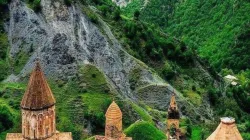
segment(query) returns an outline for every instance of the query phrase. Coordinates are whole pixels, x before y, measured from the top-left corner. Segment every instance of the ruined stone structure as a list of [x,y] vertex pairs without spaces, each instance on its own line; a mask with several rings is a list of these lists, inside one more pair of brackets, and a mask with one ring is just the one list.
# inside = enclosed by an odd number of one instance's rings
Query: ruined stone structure
[[36,140],[40,139],[51,140],[72,140],[72,137],[70,132],[64,133],[60,133],[56,131],[55,110],[55,103],[56,103],[52,92],[47,82],[43,73],[40,65],[39,62],[36,62],[36,65],[30,77],[29,83],[21,103],[22,117],[22,133],[8,133],[6,139],[7,140]]
[[175,98],[175,97],[174,93],[171,98],[170,105],[168,109],[167,124],[167,136],[168,140],[178,140],[180,139],[180,135],[179,122],[180,116],[179,112]]
[[105,117],[106,116],[105,134],[105,136],[95,136],[95,139],[98,140],[132,140],[132,138],[128,137],[123,133],[122,128],[122,113],[118,105],[113,101],[107,110]]
[[206,140],[243,140],[243,139],[237,128],[236,123],[235,125],[235,120],[234,118],[224,117],[225,118],[221,118],[221,122],[217,128]]

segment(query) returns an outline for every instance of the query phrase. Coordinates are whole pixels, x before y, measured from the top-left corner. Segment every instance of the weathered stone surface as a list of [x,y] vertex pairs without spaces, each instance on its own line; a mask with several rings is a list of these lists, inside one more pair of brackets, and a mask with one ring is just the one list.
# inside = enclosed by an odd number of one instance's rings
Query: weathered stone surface
[[[66,80],[76,75],[79,65],[91,63],[100,69],[104,73],[107,80],[123,97],[127,97],[135,101],[138,99],[142,100],[156,108],[166,111],[171,95],[170,91],[174,88],[167,86],[165,82],[155,74],[151,72],[149,68],[145,64],[131,56],[125,51],[123,49],[110,30],[106,23],[100,19],[99,22],[99,26],[105,33],[105,35],[89,20],[79,7],[75,6],[68,7],[62,4],[63,2],[56,0],[41,0],[42,12],[36,13],[27,7],[24,2],[17,0],[13,0],[9,6],[10,10],[10,19],[7,25],[8,38],[11,46],[10,51],[10,57],[15,58],[20,51],[29,52],[31,55],[27,63],[17,77],[27,77],[30,73],[36,58],[40,56],[41,64],[45,73],[50,78]],[[203,109],[197,109],[190,105],[181,94],[177,94],[177,101],[179,101],[188,108],[195,114],[205,116],[211,116],[212,113],[205,109],[209,110],[209,106]],[[135,89],[131,89],[131,84],[129,80],[129,74],[135,69],[141,69],[138,80],[137,85],[135,85]],[[152,84],[157,86],[152,90],[144,91],[148,94],[142,94],[136,89]],[[163,88],[157,85],[165,85],[166,87]],[[32,46],[33,52],[30,52]],[[9,79],[14,79],[10,77]],[[164,89],[169,89],[168,91]]]

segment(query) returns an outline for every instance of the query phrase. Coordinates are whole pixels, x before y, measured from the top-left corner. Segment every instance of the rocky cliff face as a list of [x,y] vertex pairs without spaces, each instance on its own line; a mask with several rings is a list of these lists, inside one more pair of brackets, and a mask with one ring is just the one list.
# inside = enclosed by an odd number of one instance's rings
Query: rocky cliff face
[[112,0],[112,2],[116,3],[118,6],[123,7],[127,5],[127,4],[131,2],[131,0]]
[[[157,109],[166,111],[168,106],[171,94],[174,89],[155,74],[143,63],[130,55],[125,51],[113,35],[106,23],[99,19],[100,25],[98,27],[90,21],[86,15],[82,11],[80,6],[74,6],[68,7],[64,5],[62,1],[56,0],[41,0],[42,7],[41,12],[37,13],[27,7],[25,3],[19,0],[13,0],[9,6],[10,12],[10,19],[8,23],[6,23],[6,29],[8,33],[8,38],[11,46],[9,54],[12,59],[16,59],[20,52],[31,55],[30,56],[20,73],[16,75],[18,79],[24,77],[28,76],[34,64],[35,59],[39,57],[46,75],[55,79],[61,79],[65,80],[69,79],[75,75],[81,65],[92,63],[104,73],[108,81],[118,92],[121,96],[128,98],[136,102],[139,100],[145,101],[148,105]],[[177,102],[179,99],[179,106],[184,106],[190,110],[189,114],[184,113],[188,116],[199,116],[203,119],[212,119],[212,113],[210,110],[209,104],[205,102],[199,107],[195,107],[184,98],[180,93],[177,92]],[[129,78],[135,69],[140,69],[138,80],[135,90],[131,90],[131,83]],[[6,80],[13,81],[13,75]]]

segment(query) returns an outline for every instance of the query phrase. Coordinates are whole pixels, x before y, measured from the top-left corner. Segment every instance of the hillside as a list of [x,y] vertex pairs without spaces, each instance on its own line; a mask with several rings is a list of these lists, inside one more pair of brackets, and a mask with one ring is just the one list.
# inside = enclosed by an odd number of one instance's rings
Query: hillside
[[[227,0],[223,1],[206,0],[208,1],[187,0],[183,1],[174,0],[168,1],[156,0],[152,1],[140,0],[135,0],[126,6],[128,7],[122,8],[122,14],[129,18],[134,18],[134,13],[139,12],[139,18],[141,21],[149,23],[161,29],[161,31],[170,36],[172,36],[178,40],[186,44],[193,52],[197,54],[200,59],[206,66],[209,69],[216,72],[221,77],[228,75],[233,75],[237,77],[238,86],[225,86],[224,91],[213,92],[214,94],[212,98],[217,100],[211,102],[216,108],[216,106],[221,108],[217,109],[223,115],[223,110],[218,102],[217,98],[222,95],[230,100],[236,100],[241,109],[249,113],[249,95],[248,97],[249,89],[249,70],[248,66],[249,60],[248,50],[249,46],[249,24],[250,18],[248,12],[250,8],[250,4],[248,0],[232,1]],[[244,122],[245,119],[241,118]]]
[[[248,103],[244,93],[235,96],[234,91],[240,92],[245,89],[235,88],[227,85],[221,76],[217,75],[218,69],[209,66],[214,65],[207,56],[202,54],[202,47],[191,46],[189,41],[194,41],[191,35],[187,34],[189,38],[183,39],[180,34],[175,34],[175,27],[169,26],[170,22],[174,26],[174,21],[167,21],[168,25],[157,25],[158,21],[149,13],[145,13],[146,8],[152,8],[152,3],[156,6],[161,3],[146,2],[133,0],[124,8],[120,10],[111,0],[80,1],[76,0],[55,0],[21,1],[17,0],[7,1],[0,1],[1,14],[0,27],[0,69],[5,70],[0,72],[0,99],[1,105],[0,114],[9,118],[0,122],[0,139],[4,139],[7,132],[20,132],[20,111],[19,104],[24,93],[29,75],[33,67],[35,59],[38,57],[57,101],[56,107],[57,115],[57,127],[58,131],[72,132],[74,139],[85,139],[104,132],[105,112],[112,99],[116,100],[123,113],[123,122],[125,133],[130,136],[134,136],[135,140],[140,138],[136,133],[148,135],[147,128],[160,138],[164,138],[167,108],[173,91],[177,94],[177,100],[181,113],[181,129],[190,139],[200,139],[200,137],[206,137],[215,129],[219,117],[229,115],[235,117],[245,138],[250,136],[246,133],[249,129],[249,115],[245,112],[246,104],[239,105],[236,103],[243,100]],[[238,38],[241,44],[247,44],[247,32]],[[239,73],[240,82],[244,82],[248,73],[247,71]],[[224,73],[240,71],[229,67],[225,67]],[[139,17],[133,17],[135,9],[141,10]],[[184,3],[174,2],[167,5],[180,5]],[[149,140],[155,137],[144,137]],[[228,96],[223,96],[225,91]],[[202,43],[202,39],[196,42]],[[135,122],[141,120],[146,122]],[[239,69],[246,70],[240,67]]]

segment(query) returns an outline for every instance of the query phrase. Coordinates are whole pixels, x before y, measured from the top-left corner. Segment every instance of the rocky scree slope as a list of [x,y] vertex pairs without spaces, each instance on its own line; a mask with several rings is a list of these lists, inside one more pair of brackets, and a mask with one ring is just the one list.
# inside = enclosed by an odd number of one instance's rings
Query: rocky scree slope
[[[14,0],[9,4],[10,14],[10,19],[5,28],[8,33],[8,38],[10,45],[9,57],[14,60],[17,59],[20,54],[29,56],[26,63],[23,67],[21,71],[8,77],[5,81],[18,81],[28,76],[33,66],[35,59],[39,57],[46,75],[51,78],[66,80],[70,79],[76,75],[80,66],[87,64],[93,64],[104,73],[107,80],[116,91],[123,97],[130,99],[136,103],[143,101],[150,107],[164,111],[166,111],[169,103],[170,97],[174,88],[168,84],[151,71],[147,66],[127,53],[113,36],[107,25],[100,19],[102,26],[101,26],[106,33],[102,33],[100,29],[88,19],[88,18],[82,11],[80,6],[73,5],[70,7],[64,6],[63,1],[41,0],[41,12],[36,13],[23,2],[18,0]],[[201,105],[197,107],[187,101],[180,93],[175,90],[177,94],[177,100],[181,109],[185,106],[188,111],[185,115],[189,116],[193,121],[197,121],[194,116],[199,116],[203,120],[211,120],[213,115],[209,105],[206,101]],[[139,75],[135,90],[130,89],[130,84],[129,77],[134,75],[136,69],[141,70],[135,74]]]

